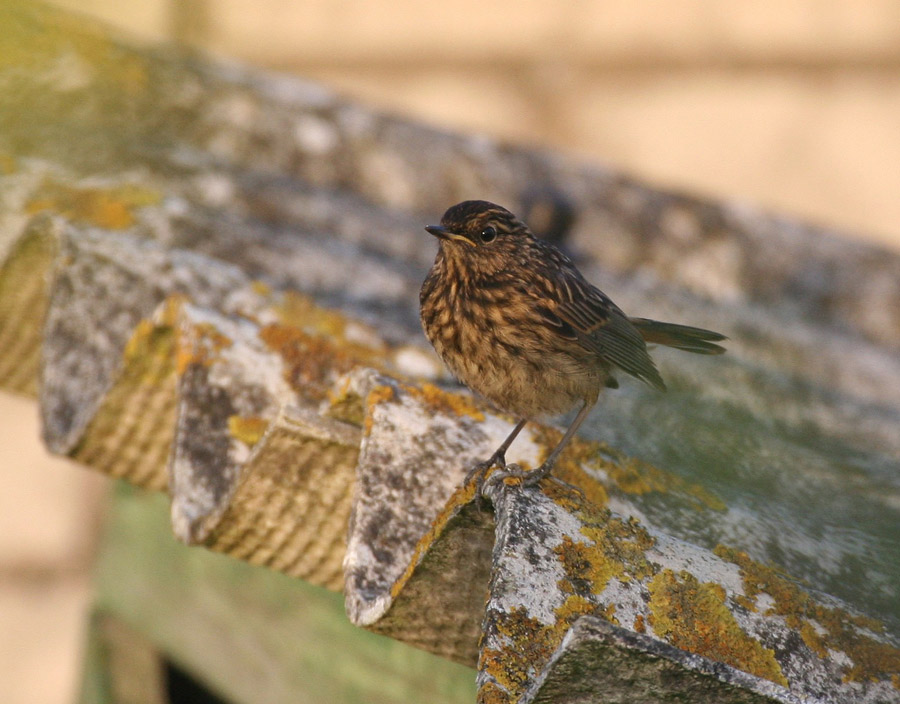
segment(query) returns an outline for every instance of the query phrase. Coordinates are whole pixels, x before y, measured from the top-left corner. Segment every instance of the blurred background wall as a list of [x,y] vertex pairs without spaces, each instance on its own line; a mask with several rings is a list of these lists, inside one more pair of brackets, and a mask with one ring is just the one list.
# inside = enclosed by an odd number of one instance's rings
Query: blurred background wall
[[146,40],[177,40],[222,55],[320,80],[347,95],[443,126],[544,145],[628,171],[661,185],[754,202],[812,220],[845,227],[881,243],[900,249],[900,4],[894,0],[769,0],[751,3],[728,0],[669,0],[664,3],[628,0],[452,0],[435,4],[406,0],[138,0],[57,0],[58,4],[100,17]]
[[[666,186],[744,200],[852,230],[873,241],[900,249],[900,1],[768,0],[754,3],[723,0],[669,0],[665,3],[629,0],[454,0],[431,4],[409,0],[57,0],[58,5],[108,21],[141,42],[181,41],[217,54],[322,81],[348,96],[443,126],[561,149],[585,161],[599,162]],[[0,399],[0,458],[5,486],[0,498],[0,678],[4,702],[52,704],[72,701],[88,600],[91,546],[98,524],[99,496],[107,481],[62,460],[49,460],[40,448],[34,403],[6,396]]]

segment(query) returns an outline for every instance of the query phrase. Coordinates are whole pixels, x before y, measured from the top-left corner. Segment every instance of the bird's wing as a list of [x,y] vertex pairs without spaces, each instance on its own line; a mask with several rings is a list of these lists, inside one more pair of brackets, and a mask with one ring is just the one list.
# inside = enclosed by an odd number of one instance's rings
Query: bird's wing
[[543,319],[561,335],[579,343],[583,347],[598,355],[601,359],[642,380],[659,390],[665,390],[665,385],[647,349],[641,334],[624,313],[602,292],[590,284],[573,268],[569,271],[561,271],[554,282],[556,306],[542,306],[541,313]]

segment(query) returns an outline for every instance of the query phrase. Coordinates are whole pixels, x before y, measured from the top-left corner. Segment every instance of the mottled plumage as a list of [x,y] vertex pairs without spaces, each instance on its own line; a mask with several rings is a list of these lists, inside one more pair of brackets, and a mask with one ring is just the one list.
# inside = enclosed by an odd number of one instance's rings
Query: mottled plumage
[[547,475],[558,455],[597,400],[602,388],[618,386],[614,373],[623,371],[662,391],[666,387],[647,350],[646,341],[698,353],[717,354],[725,350],[714,342],[726,338],[708,330],[626,316],[606,295],[586,281],[572,262],[554,246],[535,238],[524,223],[503,207],[484,201],[465,201],[447,209],[439,225],[425,228],[439,239],[439,252],[420,292],[420,315],[426,335],[451,371],[465,384],[503,410],[522,420],[493,457],[472,470],[482,473],[497,463],[505,468],[505,452],[527,419],[564,412],[580,403],[582,409],[545,464],[524,478],[530,484]]

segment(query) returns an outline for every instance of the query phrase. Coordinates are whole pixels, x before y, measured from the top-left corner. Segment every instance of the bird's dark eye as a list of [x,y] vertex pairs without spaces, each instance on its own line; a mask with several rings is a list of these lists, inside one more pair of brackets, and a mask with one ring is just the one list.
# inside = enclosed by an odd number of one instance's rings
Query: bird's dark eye
[[480,239],[482,243],[488,243],[492,241],[496,238],[497,232],[495,227],[491,226],[487,226],[481,231],[480,235]]

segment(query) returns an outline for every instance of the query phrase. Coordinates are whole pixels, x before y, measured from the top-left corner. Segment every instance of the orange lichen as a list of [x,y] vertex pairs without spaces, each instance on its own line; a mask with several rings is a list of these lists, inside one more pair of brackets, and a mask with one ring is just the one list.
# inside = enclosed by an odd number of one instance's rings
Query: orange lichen
[[750,612],[757,612],[757,606],[755,600],[749,598],[743,595],[734,595],[734,602],[745,609]]
[[562,543],[555,548],[554,552],[565,570],[566,577],[560,580],[559,587],[563,592],[574,593],[588,593],[598,594],[604,590],[610,580],[622,571],[621,563],[612,562],[597,550],[596,546],[583,542],[575,542],[566,534]]
[[434,412],[459,416],[468,416],[477,421],[485,420],[484,413],[478,407],[471,396],[465,394],[449,392],[429,383],[425,383],[420,388],[412,386],[403,387],[415,397],[421,400]]
[[327,395],[334,377],[347,372],[360,361],[351,352],[338,342],[325,336],[310,334],[294,326],[275,323],[262,327],[259,334],[268,347],[281,356],[285,366],[285,377],[291,387],[300,392],[305,396],[317,400],[324,399]]
[[[559,645],[571,622],[568,618],[560,618],[554,625],[547,625],[528,615],[524,607],[517,607],[505,613],[497,614],[495,623],[498,632],[507,642],[502,649],[483,648],[481,665],[512,697],[516,701],[529,681],[544,665]],[[573,603],[561,608],[571,619],[586,612]]]
[[784,686],[788,683],[771,649],[766,648],[742,629],[725,603],[725,594],[721,585],[711,582],[701,583],[689,572],[683,571],[677,574],[670,569],[665,569],[654,577],[649,584],[650,600],[650,621],[655,633],[677,647],[735,667]]
[[267,419],[255,416],[247,416],[231,415],[228,419],[228,426],[230,435],[234,438],[243,442],[252,447],[261,439],[269,425],[269,421]]
[[[608,502],[608,495],[604,486],[583,469],[596,460],[592,443],[573,438],[563,453],[559,456],[553,471],[554,475],[563,481],[577,487],[583,492],[586,499],[596,506],[605,506]],[[532,426],[534,439],[538,443],[540,450],[538,461],[543,462],[562,437],[562,433],[553,428],[542,426]],[[558,492],[551,496],[555,501],[565,503],[569,497],[562,493]]]
[[122,229],[132,226],[136,220],[134,212],[137,207],[158,203],[161,197],[157,192],[134,185],[126,185],[109,188],[78,188],[49,181],[45,181],[25,207],[26,213],[35,213],[47,210],[52,210],[76,222],[86,223],[109,229]]
[[637,614],[634,619],[633,624],[633,628],[635,632],[642,634],[646,632],[646,627],[644,618],[643,614]]
[[805,644],[820,657],[826,657],[829,650],[843,652],[853,664],[844,668],[843,678],[848,682],[873,681],[891,678],[893,682],[900,673],[900,649],[875,639],[865,633],[861,629],[876,633],[884,633],[884,626],[879,620],[849,613],[843,609],[825,606],[817,602],[791,578],[773,567],[764,565],[751,559],[745,552],[720,545],[713,550],[717,556],[739,566],[746,597],[754,602],[759,594],[764,593],[772,598],[773,604],[765,613],[782,616],[789,627],[798,631]]
[[367,436],[371,434],[373,423],[373,411],[374,407],[382,403],[390,402],[395,399],[395,393],[393,388],[389,384],[375,386],[370,392],[366,400],[367,412],[365,413],[364,426],[364,432]]
[[652,574],[653,569],[644,552],[653,545],[653,539],[636,521],[613,518],[608,510],[587,506],[582,502],[581,514],[585,525],[582,532],[591,542],[573,540],[570,536],[564,536],[562,542],[554,551],[566,573],[557,585],[566,596],[564,601],[555,611],[555,622],[548,625],[528,616],[522,608],[497,617],[497,630],[507,641],[507,647],[487,652],[489,672],[499,684],[516,698],[530,679],[549,659],[575,621],[582,616],[590,614],[618,625],[615,604],[602,604],[596,599],[612,578],[627,579],[642,579]]
[[212,323],[197,323],[181,329],[181,334],[176,352],[176,370],[179,375],[183,375],[190,365],[210,366],[220,351],[233,345],[233,340],[219,331]]
[[599,509],[581,500],[576,509],[584,525],[581,532],[587,540],[576,540],[566,535],[554,551],[565,572],[558,585],[566,600],[556,609],[553,624],[543,624],[520,608],[496,616],[496,629],[506,642],[504,648],[484,650],[482,665],[502,689],[507,690],[515,701],[530,680],[547,662],[577,619],[588,614],[599,617],[618,625],[615,603],[601,604],[597,598],[604,590],[611,579],[645,579],[655,571],[644,553],[655,544],[652,537],[637,521],[614,518],[607,509]]
[[535,672],[549,659],[561,640],[554,637],[556,629],[552,626],[547,626],[535,618],[528,616],[526,609],[522,607],[516,607],[505,613],[498,614],[495,622],[498,633],[508,641],[509,647],[503,649],[503,660],[500,664],[502,673],[501,677],[496,677],[497,672],[492,672],[499,683],[511,692],[520,692],[528,682],[529,674]]

